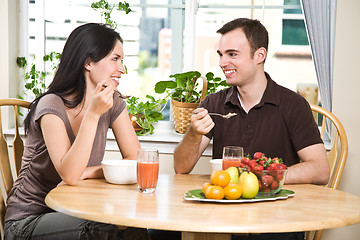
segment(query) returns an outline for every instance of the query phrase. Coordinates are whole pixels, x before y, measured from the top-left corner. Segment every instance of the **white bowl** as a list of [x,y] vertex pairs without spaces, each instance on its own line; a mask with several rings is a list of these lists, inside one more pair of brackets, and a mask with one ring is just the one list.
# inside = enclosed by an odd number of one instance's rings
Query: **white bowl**
[[109,183],[118,184],[135,184],[137,181],[137,161],[135,160],[103,160],[101,163],[105,178]]
[[211,170],[213,171],[218,170],[222,170],[222,159],[212,159],[211,161],[210,159]]

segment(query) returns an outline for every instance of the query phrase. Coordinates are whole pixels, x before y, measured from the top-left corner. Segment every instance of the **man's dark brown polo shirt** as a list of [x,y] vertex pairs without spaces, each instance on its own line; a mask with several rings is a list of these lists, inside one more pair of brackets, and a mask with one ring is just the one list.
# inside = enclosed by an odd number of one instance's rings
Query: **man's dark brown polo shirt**
[[222,158],[222,152],[223,146],[231,145],[242,146],[246,154],[253,154],[258,151],[262,152],[269,157],[281,157],[286,165],[290,166],[299,162],[297,151],[314,144],[322,143],[319,131],[313,117],[312,112],[308,103],[303,97],[296,93],[275,83],[266,72],[265,72],[268,81],[266,89],[260,103],[256,105],[247,113],[242,108],[239,101],[237,88],[234,86],[209,95],[203,100],[200,106],[205,108],[210,112],[225,114],[232,113],[237,113],[237,115],[229,119],[224,119],[217,116],[211,116],[216,126],[206,135],[209,139],[213,138],[213,158]]

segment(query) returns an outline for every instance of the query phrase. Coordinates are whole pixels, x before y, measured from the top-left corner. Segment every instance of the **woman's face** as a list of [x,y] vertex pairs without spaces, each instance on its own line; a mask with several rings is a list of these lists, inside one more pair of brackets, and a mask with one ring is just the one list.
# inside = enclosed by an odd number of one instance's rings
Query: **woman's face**
[[118,40],[117,40],[113,49],[110,53],[98,62],[90,62],[86,64],[85,69],[86,69],[85,73],[87,84],[87,86],[91,86],[95,88],[98,83],[105,80],[104,84],[109,84],[113,85],[117,87],[122,74],[125,74],[126,71],[124,67],[122,62],[124,56],[122,43]]

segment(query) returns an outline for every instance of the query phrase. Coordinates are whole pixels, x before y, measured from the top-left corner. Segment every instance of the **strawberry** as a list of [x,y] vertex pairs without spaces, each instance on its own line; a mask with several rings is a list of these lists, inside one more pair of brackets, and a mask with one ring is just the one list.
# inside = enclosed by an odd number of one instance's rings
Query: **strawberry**
[[239,168],[242,170],[240,171],[245,171],[252,172],[252,168],[251,170],[250,166],[246,165],[247,164],[240,163]]
[[251,159],[253,160],[250,160],[249,165],[251,169],[255,169],[254,168],[257,164],[256,160],[255,159]]
[[274,163],[279,164],[279,163],[283,163],[283,162],[282,158],[274,157],[276,158],[273,158]]
[[270,165],[266,168],[269,170],[275,170],[276,168],[276,164],[274,163],[270,163],[272,164],[268,164]]
[[265,169],[264,168],[262,165],[258,164],[259,165],[255,165],[253,169],[254,171],[261,172]]
[[241,163],[248,165],[249,165],[250,159],[251,158],[245,157],[244,156],[241,160]]
[[255,152],[253,157],[256,161],[256,159],[261,159],[262,158],[264,154],[261,152]]
[[264,170],[263,166],[258,164],[259,165],[255,165],[253,169],[254,174],[259,178],[263,175],[263,170]]
[[[283,179],[284,175],[284,171],[277,171],[276,177],[275,175],[274,177],[279,181],[281,181]],[[285,164],[281,163],[277,164],[276,164],[275,168],[277,169],[275,170],[283,170],[287,169],[287,166]]]
[[287,167],[286,165],[282,163],[278,163],[277,165],[276,163],[276,169],[280,170],[284,170],[288,168]]
[[261,177],[262,189],[268,188],[270,187],[274,180],[272,176],[270,175],[264,175]]
[[275,180],[275,181],[272,182],[270,186],[270,189],[273,190],[277,189],[279,186],[279,182]]

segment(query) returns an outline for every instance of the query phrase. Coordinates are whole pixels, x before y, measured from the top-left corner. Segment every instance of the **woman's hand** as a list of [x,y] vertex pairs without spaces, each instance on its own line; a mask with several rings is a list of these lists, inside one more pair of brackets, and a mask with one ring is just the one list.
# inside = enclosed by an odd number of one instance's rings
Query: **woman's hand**
[[106,88],[103,86],[105,81],[101,81],[103,82],[98,83],[95,89],[95,93],[92,97],[88,111],[100,116],[109,110],[113,105],[113,96],[115,87],[114,86],[109,84]]
[[104,178],[104,176],[103,171],[101,166],[94,166],[92,167],[87,167],[84,171],[82,175],[79,180],[82,180],[92,178]]

